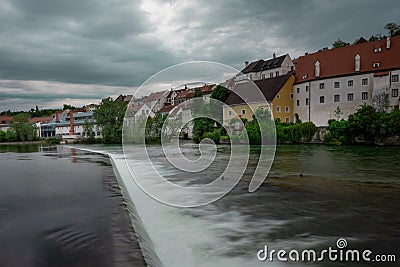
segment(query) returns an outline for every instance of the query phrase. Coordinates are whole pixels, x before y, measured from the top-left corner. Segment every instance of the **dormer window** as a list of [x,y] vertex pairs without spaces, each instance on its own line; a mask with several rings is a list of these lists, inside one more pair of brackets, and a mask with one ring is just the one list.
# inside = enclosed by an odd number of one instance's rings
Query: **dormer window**
[[358,72],[360,71],[360,56],[358,53],[355,57],[355,71]]
[[318,61],[316,61],[315,66],[315,76],[318,77],[320,76],[320,62]]
[[376,68],[380,67],[380,63],[379,62],[375,62],[374,64],[373,62],[373,68]]

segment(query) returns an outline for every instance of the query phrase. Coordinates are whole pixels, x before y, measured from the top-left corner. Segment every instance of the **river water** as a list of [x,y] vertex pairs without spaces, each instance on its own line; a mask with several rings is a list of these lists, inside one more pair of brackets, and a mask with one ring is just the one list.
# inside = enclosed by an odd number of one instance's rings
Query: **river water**
[[[176,208],[161,203],[148,196],[136,185],[126,166],[126,157],[122,152],[121,147],[109,146],[91,146],[75,145],[76,148],[109,155],[127,202],[135,207],[130,212],[134,227],[138,234],[148,262],[155,266],[187,267],[194,266],[395,266],[399,264],[363,262],[354,263],[325,260],[321,262],[298,262],[284,263],[277,260],[262,262],[257,259],[257,252],[263,248],[293,250],[314,249],[318,251],[331,247],[336,248],[336,239],[345,238],[348,243],[347,248],[363,250],[369,249],[375,254],[395,254],[399,261],[400,232],[400,147],[346,147],[307,145],[278,146],[274,163],[266,181],[255,193],[248,193],[248,181],[242,181],[227,195],[214,203],[196,208]],[[163,159],[161,147],[149,146],[148,151],[160,173],[177,183],[194,185],[207,183],[219,175],[226,165],[229,149],[223,146],[219,147],[216,160],[203,174],[183,174],[170,166],[167,160]],[[127,156],[132,163],[134,174],[151,175],[144,161],[143,155],[134,153]],[[244,180],[248,180],[257,162],[257,148],[253,148],[251,154],[249,167],[244,176]],[[182,149],[187,157],[196,157],[198,150],[195,145],[185,145]]]

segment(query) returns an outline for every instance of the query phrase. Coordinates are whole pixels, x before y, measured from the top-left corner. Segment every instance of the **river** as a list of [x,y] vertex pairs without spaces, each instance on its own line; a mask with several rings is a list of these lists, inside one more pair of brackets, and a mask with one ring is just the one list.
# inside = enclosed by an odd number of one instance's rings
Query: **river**
[[[379,266],[370,262],[353,263],[327,260],[309,263],[299,262],[286,263],[275,260],[271,262],[263,262],[257,259],[257,252],[267,245],[271,249],[299,250],[312,249],[320,251],[329,247],[336,247],[336,241],[340,238],[346,238],[349,248],[361,250],[369,249],[375,254],[395,254],[399,260],[400,227],[400,147],[377,147],[301,145],[287,145],[277,146],[276,157],[266,182],[254,193],[249,193],[247,181],[241,181],[231,192],[221,199],[211,204],[195,208],[176,208],[161,203],[148,196],[134,182],[125,164],[125,158],[120,147],[110,146],[91,146],[75,145],[76,148],[109,155],[127,201],[135,207],[131,212],[131,217],[139,221],[142,234],[142,245],[151,249],[157,257],[154,261],[155,266],[242,266]],[[224,145],[219,147],[216,160],[203,175],[189,174],[185,175],[171,167],[167,161],[161,157],[163,151],[157,146],[150,146],[147,151],[156,163],[159,172],[179,184],[205,184],[218,176],[225,167],[229,151]],[[128,156],[135,164],[134,174],[144,173],[150,175],[143,162],[143,155],[133,153]],[[251,172],[257,161],[257,148],[253,148],[248,169],[244,176],[245,180],[251,177]],[[183,150],[188,157],[194,157],[199,153],[195,145],[184,145]],[[386,263],[381,266],[398,266],[394,263]],[[148,253],[146,256],[149,262],[153,256]]]

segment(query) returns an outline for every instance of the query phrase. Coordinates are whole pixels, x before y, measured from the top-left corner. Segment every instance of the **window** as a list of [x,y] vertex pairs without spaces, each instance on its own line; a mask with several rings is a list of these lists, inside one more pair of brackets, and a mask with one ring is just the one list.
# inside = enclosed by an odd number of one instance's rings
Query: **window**
[[310,91],[309,90],[309,86],[306,86],[306,92]]
[[362,85],[365,85],[363,86],[368,85],[368,78],[364,78],[363,80],[362,78]]
[[320,103],[324,103],[325,101],[324,100],[324,96],[320,96]]
[[246,110],[244,109],[241,110],[242,115],[245,115],[246,114]]
[[320,83],[319,85],[319,89],[325,89],[325,84],[324,83]]
[[300,88],[296,88],[297,95],[298,94],[300,93]]
[[348,87],[352,87],[354,84],[353,80],[349,80],[348,83]]
[[374,64],[373,62],[373,68],[376,68],[380,67],[380,63],[379,62],[375,62]]
[[396,75],[392,75],[392,82],[399,82],[399,76],[397,73]]
[[334,95],[334,102],[340,102],[340,95]]
[[229,117],[230,116],[232,115],[232,111],[230,109],[228,112]]
[[271,79],[273,77],[273,73],[271,71],[270,76]]
[[392,89],[392,94],[391,92],[392,97],[398,97],[399,96],[398,91],[398,89]]
[[265,74],[262,74],[262,79],[265,79]]
[[276,96],[278,100],[279,98],[280,100],[280,95],[279,94]]
[[309,98],[306,98],[306,105],[309,105]]
[[347,101],[353,101],[354,99],[354,94],[353,93],[349,93],[347,96]]
[[340,88],[340,82],[334,82],[334,88]]
[[300,106],[300,100],[297,100],[296,103],[297,106]]
[[252,74],[249,75],[250,80],[252,80]]
[[288,106],[285,107],[285,112],[288,113],[290,112],[290,107]]
[[292,100],[294,96],[293,97],[293,93],[292,94],[291,92],[290,97]]
[[288,117],[286,117],[285,120],[286,123],[290,123],[290,118]]
[[382,51],[381,47],[377,48],[375,48],[374,51],[374,53],[377,53]]
[[276,110],[277,112],[281,112],[281,110],[280,106],[277,106]]
[[362,100],[367,100],[368,98],[368,92],[362,92],[362,96],[361,94],[362,98]]
[[276,73],[276,76],[279,76],[279,71],[276,71],[275,75]]

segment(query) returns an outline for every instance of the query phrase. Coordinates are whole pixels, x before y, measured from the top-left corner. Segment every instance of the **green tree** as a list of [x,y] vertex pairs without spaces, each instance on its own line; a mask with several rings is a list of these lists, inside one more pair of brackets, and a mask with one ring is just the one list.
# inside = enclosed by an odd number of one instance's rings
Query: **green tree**
[[218,100],[222,102],[225,102],[229,96],[231,91],[225,87],[221,85],[217,85],[213,92],[212,91],[211,98]]
[[122,136],[123,120],[125,115],[126,107],[125,103],[120,101],[116,102],[110,98],[106,98],[102,100],[102,101],[98,109],[94,111],[94,116],[96,120],[98,125],[102,128],[103,141],[108,144],[113,143],[122,143]]
[[400,25],[399,25],[395,23],[392,22],[387,24],[386,23],[385,28],[388,32],[391,37],[400,35]]
[[29,118],[30,118],[29,114],[23,113],[22,113],[13,117],[10,124],[10,128],[15,132],[18,141],[29,141],[36,140],[37,138],[37,128],[36,126],[29,123]]
[[6,140],[6,132],[0,130],[0,142],[5,142]]
[[85,137],[85,141],[89,143],[94,143],[95,141],[95,136],[93,123],[92,123],[87,120],[86,119],[83,125],[83,128]]
[[75,108],[77,107],[68,104],[63,104],[63,110],[68,110],[66,109],[71,110],[77,109]]
[[332,44],[333,48],[338,48],[347,46],[351,45],[349,43],[341,40],[342,39],[338,39]]

